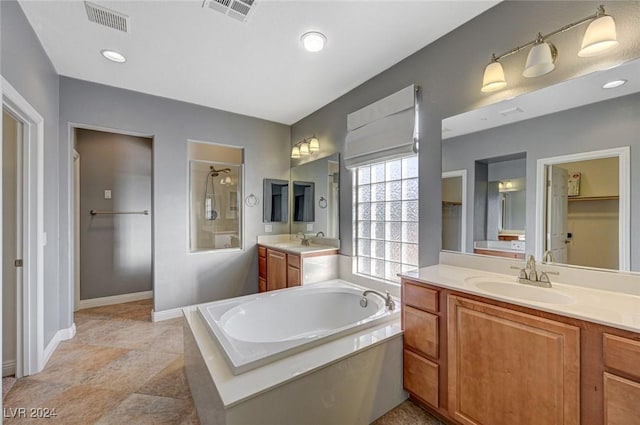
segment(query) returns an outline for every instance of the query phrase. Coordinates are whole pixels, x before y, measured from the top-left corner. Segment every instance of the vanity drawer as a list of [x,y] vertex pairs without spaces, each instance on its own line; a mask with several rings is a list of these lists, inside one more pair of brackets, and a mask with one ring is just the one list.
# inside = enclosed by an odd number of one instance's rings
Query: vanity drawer
[[294,267],[299,269],[300,267],[300,256],[298,255],[287,254],[287,258],[288,264],[289,266]]
[[267,251],[266,247],[258,245],[258,256],[261,257],[266,257],[266,251]]
[[439,403],[438,396],[439,389],[438,384],[438,365],[430,361],[425,359],[410,351],[404,350],[403,384],[405,389],[432,406],[437,408]]
[[438,291],[430,289],[418,284],[414,284],[404,280],[403,291],[403,303],[423,310],[436,313],[439,311],[438,296]]
[[404,340],[405,346],[410,348],[435,360],[438,360],[438,316],[407,306],[403,308],[404,320]]
[[603,336],[603,344],[604,360],[606,367],[614,369],[640,379],[640,341],[630,339],[604,333]]
[[604,377],[604,421],[605,425],[627,425],[640,423],[640,403],[637,402],[640,400],[640,384],[605,372]]

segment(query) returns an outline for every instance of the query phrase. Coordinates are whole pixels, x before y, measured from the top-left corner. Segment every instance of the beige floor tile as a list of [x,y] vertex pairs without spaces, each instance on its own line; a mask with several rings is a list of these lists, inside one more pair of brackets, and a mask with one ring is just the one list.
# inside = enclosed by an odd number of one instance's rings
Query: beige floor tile
[[[92,424],[101,417],[111,411],[127,397],[126,392],[98,388],[86,386],[74,386],[65,391],[53,398],[48,399],[43,407],[54,408],[57,414],[56,418],[48,419],[46,423],[70,425],[83,425]],[[43,423],[43,420],[37,423]]]
[[181,356],[176,354],[144,351],[129,351],[128,353],[99,370],[90,378],[84,381],[83,384],[99,388],[110,389],[127,392],[134,392],[161,371]]
[[139,425],[174,425],[179,424],[192,415],[193,407],[190,401],[142,394],[132,394],[113,410],[101,418],[95,425],[119,425],[128,423]]
[[370,425],[444,425],[439,420],[430,415],[410,400],[407,400],[397,407],[390,411],[374,422]]
[[77,385],[89,379],[99,370],[128,353],[129,350],[117,348],[77,344],[62,343],[44,370],[35,376],[41,381],[65,383],[72,385]]
[[8,409],[39,407],[45,407],[45,401],[62,393],[69,388],[69,385],[58,383],[51,383],[37,380],[32,377],[26,377],[18,380],[7,394],[3,401],[3,408]]
[[157,374],[142,387],[136,391],[137,393],[191,400],[191,395],[184,367],[184,359],[180,357]]

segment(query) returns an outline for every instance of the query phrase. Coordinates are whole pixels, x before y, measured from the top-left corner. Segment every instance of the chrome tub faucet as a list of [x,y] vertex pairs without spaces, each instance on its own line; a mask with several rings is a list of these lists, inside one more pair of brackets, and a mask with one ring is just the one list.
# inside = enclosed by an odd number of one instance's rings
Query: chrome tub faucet
[[365,297],[369,294],[373,294],[381,297],[385,301],[385,305],[389,311],[393,311],[395,308],[395,303],[387,290],[386,295],[374,290],[365,290],[362,295],[364,297],[360,301],[361,307],[365,308],[368,304],[368,299]]

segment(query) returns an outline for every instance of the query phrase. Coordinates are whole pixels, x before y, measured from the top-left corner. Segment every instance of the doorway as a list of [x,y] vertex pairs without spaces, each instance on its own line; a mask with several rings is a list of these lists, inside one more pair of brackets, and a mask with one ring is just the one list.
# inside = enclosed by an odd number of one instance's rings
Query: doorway
[[75,127],[73,131],[74,160],[73,164],[74,254],[75,310],[143,300],[153,298],[152,285],[152,138],[100,130]]
[[443,172],[442,176],[442,249],[446,250],[466,252],[466,213],[467,169],[453,171]]

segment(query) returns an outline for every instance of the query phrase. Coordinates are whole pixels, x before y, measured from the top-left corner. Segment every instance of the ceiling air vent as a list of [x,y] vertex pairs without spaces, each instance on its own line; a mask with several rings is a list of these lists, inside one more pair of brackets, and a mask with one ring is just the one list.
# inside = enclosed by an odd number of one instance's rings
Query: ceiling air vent
[[129,32],[130,26],[130,20],[129,16],[96,4],[86,1],[84,1],[88,19],[92,22],[114,29],[124,32]]
[[213,9],[239,21],[246,22],[255,8],[255,0],[209,0],[208,4],[209,8]]
[[523,113],[524,111],[518,107],[513,107],[499,112],[499,114],[500,114],[506,117],[511,115]]

